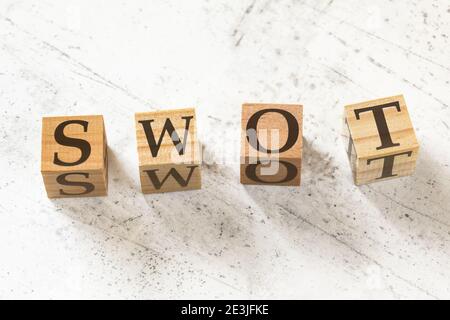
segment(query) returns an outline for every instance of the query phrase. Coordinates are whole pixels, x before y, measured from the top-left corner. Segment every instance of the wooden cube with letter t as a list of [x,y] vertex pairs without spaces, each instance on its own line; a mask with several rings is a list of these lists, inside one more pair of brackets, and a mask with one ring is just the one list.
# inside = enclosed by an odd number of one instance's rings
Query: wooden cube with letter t
[[244,104],[242,107],[242,122],[240,178],[242,184],[256,184],[273,185],[296,186],[300,186],[302,153],[302,123],[303,113],[301,105],[274,104]]
[[404,176],[411,175],[415,169],[419,147],[403,96],[390,97],[346,106],[344,120],[344,135],[347,140],[347,150],[351,164],[355,182],[357,185]]
[[103,117],[99,115],[90,115],[86,116],[44,117],[42,121],[42,140],[41,171],[48,197],[53,198],[92,196],[103,196],[107,194],[108,179],[107,168],[107,145]]
[[189,190],[201,188],[201,152],[197,138],[195,112],[193,108],[183,109],[137,113],[135,114],[137,142],[139,161],[139,167],[142,193],[152,193]]

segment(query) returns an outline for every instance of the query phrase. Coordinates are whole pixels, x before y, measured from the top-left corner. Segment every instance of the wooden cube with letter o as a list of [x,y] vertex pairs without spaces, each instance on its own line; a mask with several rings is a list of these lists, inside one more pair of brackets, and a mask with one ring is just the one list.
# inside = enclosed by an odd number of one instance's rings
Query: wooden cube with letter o
[[302,131],[303,109],[302,105],[282,104],[256,104],[244,104],[242,107],[242,122],[240,176],[241,184],[281,185],[279,186],[299,186],[301,178],[302,146]]
[[43,117],[42,122],[42,138],[41,171],[48,197],[51,198],[97,196],[107,195],[108,179],[107,144],[103,117],[99,115],[88,115],[84,116]]
[[145,193],[154,193],[174,191],[183,191],[201,188],[201,151],[197,137],[195,113],[195,109],[191,108],[183,109],[135,113],[135,120],[138,152],[139,160],[139,168],[142,192]]

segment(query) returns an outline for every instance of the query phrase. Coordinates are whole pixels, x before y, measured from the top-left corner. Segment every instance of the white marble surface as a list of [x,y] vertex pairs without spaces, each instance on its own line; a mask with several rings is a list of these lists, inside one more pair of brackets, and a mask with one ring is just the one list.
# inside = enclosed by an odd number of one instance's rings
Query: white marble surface
[[[0,298],[428,298],[450,298],[450,5],[448,1],[360,1],[314,0],[172,1],[22,1],[0,0],[0,8],[0,270]],[[354,186],[340,134],[343,105],[401,93],[405,96],[422,150],[415,176],[361,187]],[[107,198],[48,200],[39,173],[41,119],[43,115],[104,114],[110,150],[110,190]],[[133,112],[188,106],[197,107],[198,126],[208,161],[203,168],[203,189],[199,191],[143,196],[139,190]],[[238,158],[241,102],[303,103],[305,110],[302,184],[300,188],[243,186],[238,183]]]

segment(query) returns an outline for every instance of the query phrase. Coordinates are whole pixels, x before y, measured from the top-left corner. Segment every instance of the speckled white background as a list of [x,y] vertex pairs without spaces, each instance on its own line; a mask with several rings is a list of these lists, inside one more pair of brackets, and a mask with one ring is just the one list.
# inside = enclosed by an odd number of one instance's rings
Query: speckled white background
[[[166,1],[22,1],[0,0],[0,298],[432,298],[450,298],[450,49],[450,5],[448,1],[326,0]],[[359,187],[353,185],[344,144],[340,140],[341,118],[344,104],[404,93],[422,147],[415,176]],[[107,198],[48,200],[40,176],[40,132],[42,115],[104,114],[110,150],[110,190]],[[133,112],[190,106],[197,106],[198,129],[209,162],[203,167],[203,189],[199,191],[143,196],[139,190]],[[240,112],[242,102],[302,103],[305,109],[302,184],[300,188],[246,186],[238,184]]]

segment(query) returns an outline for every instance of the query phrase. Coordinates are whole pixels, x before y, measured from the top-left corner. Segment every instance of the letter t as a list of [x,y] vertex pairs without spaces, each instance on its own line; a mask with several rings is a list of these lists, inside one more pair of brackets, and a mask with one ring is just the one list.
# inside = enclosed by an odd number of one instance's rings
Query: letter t
[[375,121],[381,142],[381,146],[377,147],[377,150],[398,146],[401,144],[397,143],[393,143],[387,124],[386,119],[384,112],[384,108],[395,107],[399,113],[401,111],[400,106],[398,101],[394,101],[396,102],[391,102],[386,104],[370,107],[359,109],[354,110],[357,121],[360,119],[360,114],[365,112],[372,111],[373,115],[374,115]]

